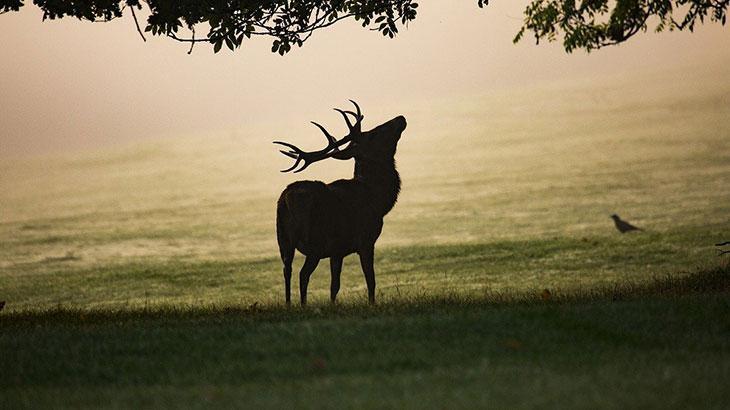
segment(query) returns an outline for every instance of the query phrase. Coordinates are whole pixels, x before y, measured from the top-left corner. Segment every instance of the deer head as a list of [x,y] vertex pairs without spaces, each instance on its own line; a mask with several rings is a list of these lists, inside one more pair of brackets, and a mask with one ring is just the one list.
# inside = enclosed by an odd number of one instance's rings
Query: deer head
[[[350,99],[355,108],[355,111],[344,110],[336,108],[333,109],[341,114],[349,130],[347,135],[338,140],[334,137],[319,123],[312,121],[312,123],[322,131],[329,145],[318,151],[306,152],[287,142],[275,141],[273,142],[289,149],[279,151],[296,161],[290,168],[280,171],[285,172],[293,171],[295,173],[301,172],[313,163],[328,158],[343,160],[352,159],[370,161],[380,161],[394,158],[398,141],[407,124],[404,116],[399,116],[367,132],[362,132],[361,123],[364,117],[358,104]],[[303,165],[297,169],[301,162]],[[355,123],[350,120],[351,116]]]

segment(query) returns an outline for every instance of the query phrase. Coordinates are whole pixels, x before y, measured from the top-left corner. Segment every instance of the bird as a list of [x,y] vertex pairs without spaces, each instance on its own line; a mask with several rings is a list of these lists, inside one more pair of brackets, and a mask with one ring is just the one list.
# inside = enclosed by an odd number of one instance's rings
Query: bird
[[730,253],[730,249],[728,249],[724,250],[720,248],[727,245],[730,245],[730,241],[725,241],[727,242],[724,242],[716,244],[714,245],[718,247],[719,255],[720,256]]
[[622,233],[633,231],[643,231],[643,229],[637,227],[623,220],[618,216],[618,215],[614,214],[610,216],[613,220],[617,229]]

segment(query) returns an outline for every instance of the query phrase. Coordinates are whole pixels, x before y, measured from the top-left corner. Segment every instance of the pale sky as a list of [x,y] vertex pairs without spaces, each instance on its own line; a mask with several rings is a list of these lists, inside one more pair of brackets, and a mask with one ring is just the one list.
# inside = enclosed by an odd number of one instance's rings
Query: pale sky
[[405,112],[410,105],[433,101],[458,100],[516,87],[525,88],[559,82],[680,67],[730,63],[730,29],[714,23],[698,27],[695,33],[645,33],[618,47],[610,47],[587,54],[581,50],[567,55],[558,43],[536,46],[529,36],[516,46],[510,42],[519,28],[526,1],[496,2],[481,10],[474,0],[454,2],[423,0],[416,20],[393,41],[350,20],[316,33],[304,46],[283,57],[270,53],[270,39],[256,39],[245,43],[240,51],[214,54],[211,48],[201,44],[188,56],[187,46],[164,38],[148,36],[147,43],[141,41],[130,17],[106,23],[91,23],[70,19],[41,22],[41,12],[29,2],[20,12],[0,15],[0,73],[0,157],[102,147],[107,145],[182,135],[242,134],[269,139],[282,129],[308,127],[307,120],[318,119],[349,98],[395,115]]

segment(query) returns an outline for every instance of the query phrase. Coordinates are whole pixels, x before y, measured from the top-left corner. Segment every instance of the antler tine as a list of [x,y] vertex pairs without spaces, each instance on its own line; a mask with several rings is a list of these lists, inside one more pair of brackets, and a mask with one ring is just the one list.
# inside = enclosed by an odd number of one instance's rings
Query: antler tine
[[355,130],[358,132],[362,131],[361,130],[361,123],[364,117],[362,114],[360,107],[354,100],[350,99],[349,101],[355,106],[356,112],[357,113],[353,113],[350,111],[347,112],[351,114],[356,118]]
[[[359,105],[353,100],[348,100],[355,106],[356,112],[334,108],[334,110],[340,113],[343,117],[347,125],[350,132],[357,131],[355,132],[360,132],[361,122],[364,117],[361,112]],[[355,124],[353,125],[347,115],[348,114],[355,118]]]
[[308,162],[305,160],[304,164],[300,169],[293,171],[293,173],[297,173],[301,172],[307,168],[312,162]]
[[[299,158],[297,158],[294,164],[289,168],[284,170],[280,170],[280,172],[285,173],[294,170],[299,164],[302,159],[300,156]],[[306,168],[306,162],[305,165],[302,169]],[[293,171],[296,172],[302,171],[300,170],[298,171]]]
[[354,113],[347,111],[342,110],[337,108],[334,108],[334,110],[340,113],[343,117],[347,125],[349,130],[351,131],[353,130],[353,126],[349,118],[346,114],[349,114],[347,113],[354,115]]
[[293,159],[298,159],[299,157],[299,155],[293,152],[289,151],[279,150],[279,152]]
[[328,141],[328,147],[329,147],[336,143],[336,138],[331,135],[323,126],[318,123],[314,121],[311,121],[311,123],[318,127],[324,134]]
[[292,144],[280,141],[273,141],[274,144],[276,144],[284,146],[291,149],[293,151],[289,151],[290,153],[295,154],[299,154],[303,153],[303,151],[297,147]]
[[279,171],[283,173],[288,172],[296,168],[302,160],[302,157],[303,151],[297,147],[291,144],[285,142],[277,141],[272,142],[275,144],[281,145],[288,148],[293,151],[288,151],[280,150],[281,153],[295,160],[295,162],[292,167],[284,170]]
[[364,118],[362,115],[361,110],[359,106],[354,100],[350,99],[349,101],[355,106],[357,113],[357,117],[359,122],[360,121]]

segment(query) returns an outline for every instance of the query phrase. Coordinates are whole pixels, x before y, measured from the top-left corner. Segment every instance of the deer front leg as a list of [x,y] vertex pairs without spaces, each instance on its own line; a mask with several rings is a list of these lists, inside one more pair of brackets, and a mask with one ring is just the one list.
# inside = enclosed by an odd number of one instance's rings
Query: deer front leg
[[318,264],[320,259],[316,257],[311,256],[307,256],[301,270],[299,275],[300,287],[300,300],[302,306],[306,305],[307,301],[307,291],[309,279],[311,275],[316,268]]
[[368,299],[370,304],[375,304],[375,291],[376,285],[375,281],[374,260],[374,246],[365,249],[358,252],[360,259],[361,265],[366,282],[368,290]]
[[331,293],[330,295],[331,299],[331,303],[335,303],[337,295],[339,291],[340,287],[340,280],[343,258],[338,256],[333,256],[330,258],[331,278]]

